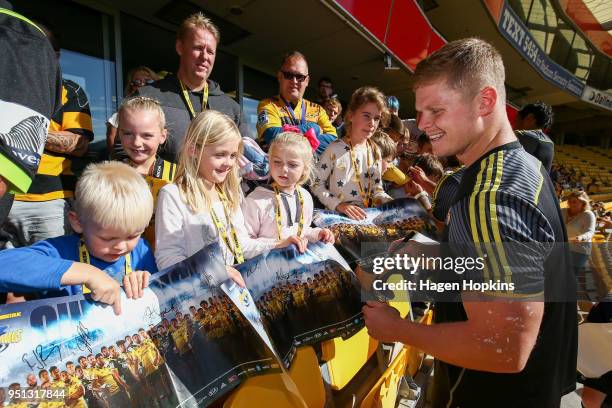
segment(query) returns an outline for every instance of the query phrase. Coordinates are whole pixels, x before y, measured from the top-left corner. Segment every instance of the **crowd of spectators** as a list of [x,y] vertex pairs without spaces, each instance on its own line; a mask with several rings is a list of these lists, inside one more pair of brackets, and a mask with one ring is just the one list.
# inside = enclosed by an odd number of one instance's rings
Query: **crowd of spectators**
[[[309,241],[334,242],[329,231],[309,228],[315,208],[333,210],[356,220],[365,219],[365,208],[381,205],[395,198],[413,197],[434,216],[441,231],[449,227],[449,215],[465,171],[456,157],[464,152],[441,153],[440,134],[418,130],[421,121],[399,119],[399,99],[372,86],[362,86],[349,95],[337,95],[331,79],[323,75],[318,83],[316,103],[303,98],[312,74],[305,55],[291,50],[281,59],[276,75],[279,86],[278,94],[260,101],[257,114],[257,140],[249,139],[241,107],[210,78],[221,33],[207,17],[198,12],[182,22],[175,41],[180,63],[175,74],[160,76],[144,65],[134,68],[127,74],[125,98],[117,113],[108,119],[107,146],[110,159],[124,163],[107,163],[90,166],[79,183],[70,163],[84,155],[93,136],[90,111],[84,90],[68,79],[61,82],[61,107],[51,116],[41,161],[31,186],[18,194],[3,226],[6,247],[17,247],[0,252],[1,263],[11,262],[18,269],[26,261],[28,273],[7,274],[0,279],[0,292],[9,293],[8,301],[21,301],[35,292],[40,297],[92,292],[95,299],[112,304],[119,311],[118,291],[121,283],[132,298],[141,296],[151,273],[188,257],[213,241],[222,244],[228,277],[242,283],[232,265],[270,249],[294,245],[302,252]],[[572,248],[572,263],[577,273],[587,267],[597,223],[609,227],[612,221],[604,203],[590,203],[587,193],[597,193],[598,183],[581,184],[581,175],[560,164],[553,164],[554,144],[545,132],[552,126],[551,108],[542,103],[526,105],[517,116],[515,137],[549,174],[559,199],[569,201],[562,213]],[[243,196],[250,194],[252,206],[241,209]],[[260,207],[267,214],[261,215],[252,212]],[[52,277],[43,280],[41,268]],[[267,221],[264,235],[259,229]],[[209,277],[212,283],[221,277]]]

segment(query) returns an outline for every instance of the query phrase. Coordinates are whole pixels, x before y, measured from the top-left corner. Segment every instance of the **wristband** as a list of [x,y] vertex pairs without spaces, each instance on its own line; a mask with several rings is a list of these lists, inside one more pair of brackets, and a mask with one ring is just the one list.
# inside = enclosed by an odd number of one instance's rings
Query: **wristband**
[[418,194],[413,197],[413,198],[418,200],[420,197],[424,196],[428,196],[428,193],[424,190],[422,190],[422,191],[418,193]]

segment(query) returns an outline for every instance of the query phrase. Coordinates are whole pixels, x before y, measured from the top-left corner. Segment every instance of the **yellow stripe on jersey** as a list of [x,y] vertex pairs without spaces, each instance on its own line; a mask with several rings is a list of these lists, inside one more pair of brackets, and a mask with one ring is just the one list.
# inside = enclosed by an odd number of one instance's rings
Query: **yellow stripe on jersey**
[[69,175],[73,175],[71,168],[71,160],[66,157],[46,154],[43,154],[41,160],[37,174],[55,176],[62,174]]
[[70,191],[56,191],[47,193],[39,194],[25,194],[15,195],[15,201],[32,202],[38,202],[49,201],[59,199],[70,198],[74,198],[74,192]]
[[[475,185],[475,189],[472,193],[469,200],[469,214],[470,224],[472,235],[473,240],[476,244],[480,242],[478,234],[477,226],[476,211],[476,198],[479,193],[482,189],[481,185],[482,181],[482,177],[486,169],[486,163],[487,159],[486,158],[482,160],[480,165],[481,169],[482,169],[478,175]],[[489,272],[485,261],[485,267],[483,270],[486,280],[490,279],[489,278]],[[475,245],[476,251],[478,252],[478,256],[482,258],[483,256],[482,250],[479,245]]]
[[52,118],[50,121],[49,128],[48,130],[51,131],[60,131],[62,130],[62,126]]
[[[74,190],[76,183],[76,177],[71,169],[72,161],[68,154],[55,153],[45,149],[38,170],[26,194],[15,195],[15,201],[37,202],[74,197]],[[85,93],[78,84],[68,80],[62,80],[62,108],[54,114],[50,121],[49,132],[70,131],[81,135],[89,140],[93,139],[93,133],[91,116]]]
[[544,181],[544,178],[540,172],[539,176],[540,178],[539,179],[538,186],[535,193],[534,198],[534,204],[537,205],[539,200],[539,198]]
[[92,129],[93,125],[91,116],[85,113],[81,112],[63,112],[63,121],[62,125],[63,129],[67,130],[74,129]]
[[447,179],[449,177],[455,173],[445,173],[438,181],[438,182],[432,194],[432,199],[435,200],[438,194],[440,189],[443,184]]
[[[283,100],[279,97],[265,99],[260,102],[257,109],[258,114],[257,131],[259,141],[263,143],[263,134],[267,129],[275,127],[279,128],[286,124],[300,125],[295,123]],[[326,112],[321,106],[317,104],[302,98],[297,104],[293,110],[294,117],[300,123],[302,116],[302,104],[305,103],[306,111],[305,116],[306,122],[317,124],[320,128],[322,134],[331,134],[336,135],[336,130],[329,120]]]
[[501,183],[503,172],[504,152],[500,150],[497,154],[497,165],[496,169],[495,180],[489,194],[490,194],[490,205],[489,210],[494,242],[497,243],[496,247],[499,257],[502,269],[504,270],[504,280],[509,284],[511,280],[511,270],[505,254],[504,243],[502,242],[497,211],[496,195]]
[[489,255],[489,260],[493,270],[493,276],[496,281],[499,279],[499,269],[495,258],[490,256],[490,251],[491,245],[488,245],[491,241],[487,224],[486,203],[487,193],[489,190],[491,183],[493,170],[495,166],[495,158],[489,155],[489,163],[485,169],[486,176],[484,184],[481,190],[478,194],[478,206],[479,212],[480,230],[482,234],[482,242],[485,243],[485,250]]
[[[470,198],[469,213],[472,236],[475,244],[485,244],[488,260],[483,271],[485,281],[491,279],[491,271],[487,265],[491,266],[494,281],[501,281],[503,272],[503,281],[511,283],[511,271],[503,245],[497,212],[497,193],[500,187],[503,174],[504,152],[500,151],[486,158],[481,163],[481,170],[477,178],[476,185],[478,189],[473,192]],[[483,253],[481,245],[476,245],[478,256],[483,257]],[[488,209],[486,205],[487,197],[489,202]],[[479,236],[479,230],[482,235],[482,241]],[[487,223],[487,218],[490,222],[490,228]],[[478,215],[476,211],[476,205],[478,205]],[[484,183],[481,185],[484,175]]]
[[[76,180],[71,168],[72,161],[65,156],[43,153],[36,177],[38,181],[34,183],[26,194],[19,194],[15,195],[15,201],[32,202],[40,202],[74,197],[74,184]],[[52,190],[45,192],[39,192],[43,185],[47,187],[45,190]],[[46,178],[43,176],[51,176]]]
[[62,92],[61,101],[62,105],[66,105],[66,104],[68,101],[68,92],[66,87],[64,86],[62,86]]

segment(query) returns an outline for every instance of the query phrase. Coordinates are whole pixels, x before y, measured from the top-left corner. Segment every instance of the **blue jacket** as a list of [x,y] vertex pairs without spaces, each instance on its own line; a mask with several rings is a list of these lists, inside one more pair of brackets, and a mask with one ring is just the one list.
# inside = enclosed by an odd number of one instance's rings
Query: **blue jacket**
[[[43,297],[52,297],[78,294],[82,292],[82,285],[62,286],[60,282],[63,275],[72,265],[74,261],[79,261],[79,247],[80,235],[72,234],[37,242],[31,246],[0,251],[0,292],[44,292]],[[143,270],[153,273],[158,271],[152,251],[144,239],[139,239],[138,243],[131,253],[132,270]],[[121,283],[125,274],[125,256],[112,263],[90,256],[90,261],[92,265],[104,271],[114,279]]]

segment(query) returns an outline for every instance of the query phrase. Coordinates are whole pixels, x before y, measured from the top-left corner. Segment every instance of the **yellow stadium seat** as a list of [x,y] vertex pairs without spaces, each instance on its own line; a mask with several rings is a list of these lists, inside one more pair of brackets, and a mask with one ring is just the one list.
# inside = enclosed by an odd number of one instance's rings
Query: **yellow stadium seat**
[[[247,379],[224,403],[224,408],[243,408],[274,407],[303,408],[302,404],[297,401],[286,388],[280,374],[268,374]],[[296,385],[301,397],[308,408],[321,408],[325,406],[326,394],[319,367],[317,357],[312,347],[306,346],[298,349],[289,373]]]
[[589,198],[593,201],[598,202],[607,202],[612,200],[612,193],[606,193],[604,194],[598,194],[589,196]]
[[322,343],[322,358],[326,362],[330,385],[333,390],[340,390],[346,386],[374,353],[378,346],[379,342],[369,336],[364,326],[358,333],[347,339],[335,338]]
[[360,408],[393,408],[397,399],[398,385],[406,369],[407,365],[408,350],[403,348],[386,370],[374,386],[362,401]]
[[[424,353],[420,350],[410,346],[404,346],[400,353],[394,359],[377,382],[362,401],[360,408],[394,408],[397,397],[398,389],[398,385],[403,375],[408,375],[414,377],[421,366],[424,358]],[[433,317],[433,313],[430,309],[420,320],[420,324],[431,324]]]
[[[390,305],[399,311],[402,317],[406,317],[410,310],[410,304],[408,296],[408,291],[404,290],[398,290],[394,292],[394,296],[393,300],[389,301]],[[387,278],[386,283],[399,283],[403,278],[401,274],[393,274]]]
[[[327,367],[330,385],[333,390],[340,390],[345,387],[366,363],[376,350],[378,346],[378,342],[367,334],[367,329],[364,328],[351,338],[344,340],[337,338],[322,343],[322,359],[327,362]],[[406,291],[399,291],[395,293],[396,298],[389,302],[391,306],[397,309],[402,317],[406,317],[410,310],[410,304],[406,295]],[[399,274],[395,274],[386,279],[387,282],[399,282],[403,277]]]
[[[406,371],[410,376],[414,377],[416,373],[422,365],[423,360],[425,356],[423,352],[418,349],[413,347],[409,347],[407,361],[407,367]],[[420,319],[420,324],[431,325],[433,318],[433,310],[428,310],[426,314]]]

